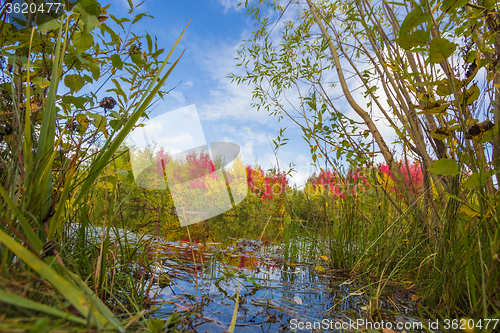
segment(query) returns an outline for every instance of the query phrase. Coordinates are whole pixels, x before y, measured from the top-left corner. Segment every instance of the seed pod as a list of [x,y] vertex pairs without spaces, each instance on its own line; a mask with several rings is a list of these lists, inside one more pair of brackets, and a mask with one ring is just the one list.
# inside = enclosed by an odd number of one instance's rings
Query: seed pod
[[99,106],[105,109],[113,109],[117,102],[111,97],[104,97],[100,103]]

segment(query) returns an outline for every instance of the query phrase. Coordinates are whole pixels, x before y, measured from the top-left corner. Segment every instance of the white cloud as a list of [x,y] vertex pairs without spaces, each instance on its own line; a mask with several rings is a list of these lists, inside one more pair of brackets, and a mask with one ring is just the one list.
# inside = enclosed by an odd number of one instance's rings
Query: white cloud
[[224,6],[224,13],[225,13],[229,10],[231,10],[240,11],[244,9],[244,5],[240,6],[237,5],[243,1],[240,0],[217,0],[217,2],[223,6]]
[[182,92],[178,91],[172,91],[168,93],[168,96],[170,96],[175,100],[180,103],[185,103],[186,100],[184,94]]
[[145,122],[145,127],[138,128],[129,134],[129,140],[137,147],[145,147],[152,144],[156,144],[156,149],[162,148],[173,154],[188,150],[194,148],[206,145],[207,144],[201,124],[194,105],[192,105],[164,113]]
[[184,87],[185,86],[188,88],[194,87],[192,86],[194,85],[192,81],[188,81],[184,83]]

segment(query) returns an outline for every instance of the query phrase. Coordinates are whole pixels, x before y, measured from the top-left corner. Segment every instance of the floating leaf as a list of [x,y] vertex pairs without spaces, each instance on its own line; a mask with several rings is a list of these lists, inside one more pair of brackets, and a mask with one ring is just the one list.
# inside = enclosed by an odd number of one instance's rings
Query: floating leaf
[[432,162],[431,165],[428,170],[429,171],[437,175],[450,176],[454,176],[458,174],[459,172],[459,167],[458,163],[454,160],[452,159],[442,158],[442,159]]
[[454,136],[454,131],[449,128],[440,128],[432,130],[429,133],[431,137],[436,138],[434,139],[442,140],[448,138],[450,138]]
[[496,174],[496,170],[492,169],[489,170],[484,172],[477,172],[472,174],[467,180],[464,184],[463,187],[467,189],[471,189],[482,186],[482,185],[486,183],[489,178],[493,175]]
[[329,258],[325,256],[321,255],[320,257],[319,255],[319,258],[326,262],[330,261],[329,260]]
[[444,61],[453,54],[456,48],[456,44],[451,42],[444,38],[437,37],[432,39],[430,49],[430,55],[429,59],[431,63],[439,63]]
[[301,298],[297,296],[293,296],[295,297],[293,299],[296,304],[301,305],[303,304],[303,302]]
[[322,272],[326,269],[325,268],[319,265],[315,267],[315,270],[321,272]]

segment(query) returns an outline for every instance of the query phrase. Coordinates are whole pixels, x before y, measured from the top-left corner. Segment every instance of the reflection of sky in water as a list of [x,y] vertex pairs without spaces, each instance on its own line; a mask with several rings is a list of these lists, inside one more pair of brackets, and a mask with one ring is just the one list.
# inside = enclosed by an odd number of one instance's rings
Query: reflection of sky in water
[[[207,244],[204,250],[196,245],[191,248],[187,242],[161,242],[158,258],[164,266],[155,268],[152,264],[152,271],[158,273],[168,273],[172,278],[173,283],[163,289],[155,282],[149,294],[161,307],[153,315],[166,320],[174,312],[186,313],[182,307],[193,310],[202,316],[192,315],[192,324],[198,332],[222,332],[228,328],[232,318],[235,304],[235,293],[239,289],[240,295],[237,324],[235,332],[268,332],[289,331],[290,320],[297,319],[304,321],[319,322],[324,319],[348,321],[366,317],[366,313],[360,308],[366,306],[367,300],[365,296],[356,293],[362,286],[341,277],[332,277],[332,273],[314,271],[316,264],[297,264],[297,266],[288,266],[283,263],[281,247],[274,245],[265,245],[259,241],[239,240],[225,248],[215,244]],[[401,322],[413,321],[420,322],[414,305],[403,299],[395,298],[398,307],[404,315],[390,318]],[[153,237],[152,235],[138,236],[131,233],[126,234],[113,228],[110,239],[127,238],[134,250],[134,242]],[[244,273],[247,278],[251,277],[263,287],[257,288],[243,277],[224,278],[224,272]],[[148,258],[155,259],[157,244],[146,242],[149,246]],[[98,241],[102,232],[102,228],[94,228],[91,237]],[[200,309],[196,310],[196,296],[195,275],[198,280],[198,289]],[[193,264],[193,251],[197,263],[196,270]],[[305,258],[300,258],[299,262],[306,262]],[[77,225],[73,225],[73,233],[76,229]],[[298,297],[302,304],[297,304]]]
[[[202,258],[205,264],[198,274],[200,314],[205,319],[192,315],[192,324],[198,332],[222,332],[230,326],[235,304],[235,293],[239,289],[240,295],[237,324],[235,332],[268,332],[289,331],[291,319],[319,322],[324,319],[348,321],[363,318],[365,314],[361,309],[367,302],[365,296],[355,293],[361,286],[341,278],[332,278],[330,273],[321,273],[314,270],[314,265],[286,266],[281,259],[280,247],[274,246],[259,249],[260,255],[248,247],[242,247],[237,244],[228,247],[225,254],[229,262],[225,263],[208,255],[201,257],[199,253],[195,253],[197,264]],[[166,318],[175,311],[184,312],[180,306],[194,309],[196,305],[196,290],[194,279],[193,264],[182,265],[191,269],[192,276],[171,261],[163,269],[173,276],[175,284],[161,290],[157,300],[163,299],[164,303],[154,316]],[[165,260],[174,253],[192,262],[191,250],[180,243],[174,243],[173,247],[168,246],[160,250]],[[244,273],[246,277],[251,277],[263,287],[257,288],[243,277],[224,277],[224,272]],[[218,251],[213,247],[207,250],[210,255]],[[402,317],[398,320],[409,320]]]

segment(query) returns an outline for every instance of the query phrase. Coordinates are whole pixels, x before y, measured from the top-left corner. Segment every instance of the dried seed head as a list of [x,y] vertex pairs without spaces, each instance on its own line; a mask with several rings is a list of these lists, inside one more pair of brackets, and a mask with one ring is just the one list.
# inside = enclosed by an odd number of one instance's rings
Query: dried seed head
[[113,109],[115,106],[117,102],[111,97],[106,97],[104,98],[103,98],[99,105],[101,107],[105,109]]

